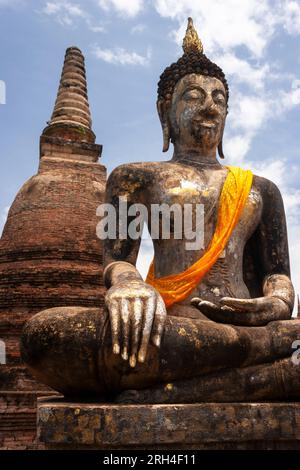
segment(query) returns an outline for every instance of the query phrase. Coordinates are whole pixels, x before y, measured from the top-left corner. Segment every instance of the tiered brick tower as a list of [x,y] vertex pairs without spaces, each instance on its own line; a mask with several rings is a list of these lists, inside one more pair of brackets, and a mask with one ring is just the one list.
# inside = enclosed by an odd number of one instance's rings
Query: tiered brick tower
[[6,365],[0,365],[0,448],[27,447],[34,446],[35,430],[35,406],[37,394],[45,395],[46,388],[32,380],[21,362],[19,351],[19,339],[24,322],[38,311],[55,306],[82,305],[82,306],[103,306],[102,257],[102,244],[96,235],[96,226],[99,220],[96,215],[96,207],[103,202],[106,179],[106,168],[98,162],[103,147],[95,144],[95,136],[91,128],[91,119],[88,101],[84,57],[78,48],[72,47],[67,49],[57,98],[51,120],[43,131],[40,141],[40,163],[38,173],[24,184],[11,207],[0,243],[0,338],[6,345]]

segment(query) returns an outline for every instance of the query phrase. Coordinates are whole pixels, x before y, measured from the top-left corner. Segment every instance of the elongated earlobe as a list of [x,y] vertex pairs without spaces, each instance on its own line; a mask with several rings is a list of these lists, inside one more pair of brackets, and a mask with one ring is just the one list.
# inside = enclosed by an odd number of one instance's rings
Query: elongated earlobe
[[170,131],[167,118],[164,107],[164,103],[160,100],[161,101],[157,101],[157,109],[159,116],[162,128],[163,134],[163,147],[162,152],[167,152],[169,148],[170,140]]
[[225,158],[223,150],[223,139],[225,123],[224,121],[223,125],[221,137],[220,141],[218,145],[218,153],[220,157],[220,158],[224,159]]
[[165,152],[167,152],[169,148],[170,138],[169,128],[168,125],[162,125],[163,135],[163,147],[162,151]]
[[220,158],[224,159],[225,157],[223,151],[223,145],[222,138],[218,146],[218,153],[220,157]]

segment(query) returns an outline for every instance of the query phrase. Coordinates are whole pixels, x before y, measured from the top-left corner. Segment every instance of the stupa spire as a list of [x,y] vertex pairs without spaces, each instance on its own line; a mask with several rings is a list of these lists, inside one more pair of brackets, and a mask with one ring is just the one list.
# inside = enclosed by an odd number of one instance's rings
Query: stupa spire
[[68,130],[72,132],[72,141],[74,138],[74,133],[77,127],[77,141],[91,141],[92,132],[91,128],[92,124],[87,92],[87,86],[84,56],[78,47],[69,47],[66,51],[57,97],[51,119],[48,123],[48,127],[44,130],[43,134],[61,137],[65,137]]

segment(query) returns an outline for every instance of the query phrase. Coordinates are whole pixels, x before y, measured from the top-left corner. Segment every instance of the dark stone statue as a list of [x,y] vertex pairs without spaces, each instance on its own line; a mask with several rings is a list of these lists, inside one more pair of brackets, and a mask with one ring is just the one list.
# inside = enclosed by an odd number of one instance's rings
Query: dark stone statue
[[218,225],[218,215],[221,210],[221,192],[230,169],[217,160],[216,154],[223,158],[222,140],[228,106],[229,90],[223,71],[203,54],[202,45],[190,19],[182,57],[163,72],[159,83],[157,105],[163,131],[163,151],[168,150],[170,140],[175,147],[171,161],[123,164],[111,173],[106,186],[106,202],[118,209],[119,198],[126,198],[128,204],[143,204],[150,213],[152,204],[202,205],[204,209],[204,242],[201,248],[186,250],[186,237],[177,238],[172,220],[170,237],[154,239],[154,281],[145,282],[135,267],[141,239],[123,238],[107,239],[104,246],[105,282],[108,289],[105,297],[106,309],[104,313],[98,308],[64,307],[45,310],[37,314],[26,324],[22,339],[23,357],[33,374],[41,381],[68,396],[94,396],[101,400],[140,403],[181,403],[205,401],[221,402],[281,399],[300,396],[300,369],[292,359],[294,342],[300,339],[300,321],[291,318],[294,301],[294,292],[290,277],[288,246],[284,208],[279,190],[271,181],[255,175],[241,213],[221,254],[197,285],[181,300],[167,303],[156,285],[155,281],[182,274],[205,255]]

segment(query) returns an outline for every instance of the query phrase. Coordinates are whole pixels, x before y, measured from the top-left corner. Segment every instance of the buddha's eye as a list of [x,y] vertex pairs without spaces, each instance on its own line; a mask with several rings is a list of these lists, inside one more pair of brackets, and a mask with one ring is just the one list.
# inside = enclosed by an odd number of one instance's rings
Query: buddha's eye
[[196,89],[190,89],[186,91],[185,91],[183,95],[183,98],[186,100],[193,100],[202,99],[202,94],[200,90]]
[[215,103],[222,105],[225,105],[226,103],[225,97],[224,97],[223,93],[219,92],[218,92],[214,94],[214,99]]

